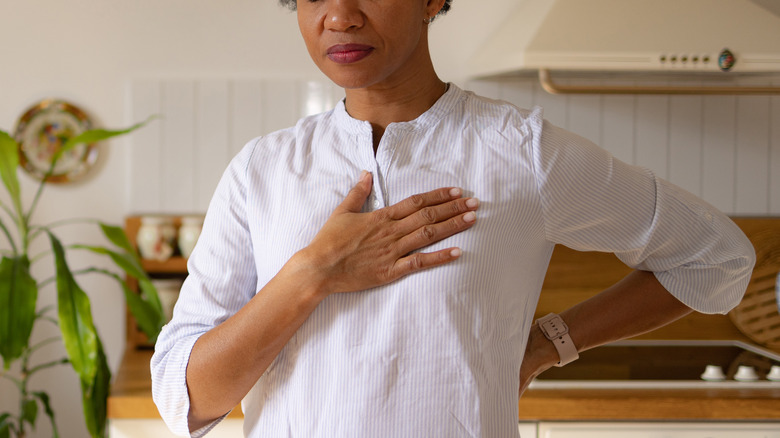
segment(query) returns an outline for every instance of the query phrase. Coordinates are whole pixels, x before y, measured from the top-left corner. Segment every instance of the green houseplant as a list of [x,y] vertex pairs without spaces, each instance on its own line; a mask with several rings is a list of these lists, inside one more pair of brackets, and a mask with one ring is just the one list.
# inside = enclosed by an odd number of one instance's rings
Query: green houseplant
[[[41,391],[30,391],[28,383],[40,370],[68,363],[79,377],[82,395],[82,403],[87,429],[92,437],[106,436],[106,410],[110,373],[102,343],[93,322],[89,298],[75,279],[84,274],[106,275],[116,279],[123,289],[126,302],[142,331],[151,339],[155,339],[163,323],[161,304],[156,291],[141,265],[138,257],[122,228],[94,221],[112,246],[76,245],[64,246],[54,232],[54,228],[75,221],[64,220],[45,225],[34,223],[34,214],[48,177],[53,174],[58,159],[66,152],[81,144],[91,144],[130,132],[142,126],[145,122],[123,130],[92,129],[66,140],[53,155],[51,165],[29,206],[23,205],[18,174],[19,163],[18,144],[8,133],[0,130],[0,175],[9,200],[6,204],[0,199],[0,349],[3,367],[0,371],[0,378],[10,380],[19,389],[19,407],[16,413],[0,412],[0,438],[24,438],[28,429],[35,426],[40,408],[50,419],[54,437],[59,437],[48,393]],[[107,256],[124,273],[138,279],[140,294],[129,290],[122,275],[96,267],[74,270],[69,269],[66,254],[72,250],[89,251]],[[50,362],[35,364],[31,357],[43,347],[62,341],[67,357]],[[31,333],[36,323],[53,323],[58,325],[60,335],[31,344]],[[56,306],[37,309],[38,291],[52,283],[56,283]],[[51,278],[37,279],[32,276],[30,267],[38,262],[53,262],[55,273]],[[37,239],[47,239],[52,250],[38,255],[29,254],[30,244]],[[15,371],[10,368],[15,363],[19,364]]]

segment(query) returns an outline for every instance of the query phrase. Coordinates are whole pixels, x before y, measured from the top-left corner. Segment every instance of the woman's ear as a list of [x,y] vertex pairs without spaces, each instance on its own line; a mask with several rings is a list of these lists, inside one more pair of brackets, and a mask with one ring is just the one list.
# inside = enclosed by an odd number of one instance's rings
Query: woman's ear
[[432,18],[436,16],[444,5],[446,0],[426,0],[426,12],[428,13],[428,17],[432,19]]

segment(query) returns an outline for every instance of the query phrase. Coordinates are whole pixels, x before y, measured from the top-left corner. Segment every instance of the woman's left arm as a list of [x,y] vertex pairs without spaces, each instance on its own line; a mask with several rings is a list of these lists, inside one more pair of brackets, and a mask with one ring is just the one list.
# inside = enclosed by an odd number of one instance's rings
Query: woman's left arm
[[[637,271],[599,294],[559,314],[569,327],[572,340],[579,351],[647,332],[672,322],[693,311],[705,313],[726,313],[740,302],[750,278],[755,261],[755,253],[750,242],[737,225],[721,212],[692,194],[656,176],[652,171],[621,162],[591,142],[537,118],[533,147],[534,167],[545,223],[547,240],[576,250],[614,253],[620,260]],[[536,325],[532,325],[520,374],[521,392],[536,375],[559,361],[557,351]]]
[[[643,271],[634,271],[618,283],[598,294],[564,311],[560,315],[569,327],[569,334],[578,351],[582,351],[614,341],[645,333],[670,323],[692,312],[691,308],[682,303],[666,290],[651,272]],[[521,395],[535,377],[558,362],[559,356],[551,341],[544,336],[538,326],[534,324],[531,329],[523,362],[521,367],[519,391]]]

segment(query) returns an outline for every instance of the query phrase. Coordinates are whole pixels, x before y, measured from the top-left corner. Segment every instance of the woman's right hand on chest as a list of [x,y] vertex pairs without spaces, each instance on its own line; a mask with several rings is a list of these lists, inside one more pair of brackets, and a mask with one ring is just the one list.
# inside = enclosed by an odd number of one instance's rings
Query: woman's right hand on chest
[[475,224],[479,201],[475,198],[462,198],[462,189],[449,187],[414,195],[388,207],[368,213],[361,213],[362,207],[371,192],[372,184],[372,175],[364,170],[359,181],[335,210],[308,246],[296,254],[291,261],[310,274],[323,294],[359,291],[389,283],[410,273],[451,262],[460,256],[461,249],[453,247],[431,252],[413,252],[458,233],[465,231]]

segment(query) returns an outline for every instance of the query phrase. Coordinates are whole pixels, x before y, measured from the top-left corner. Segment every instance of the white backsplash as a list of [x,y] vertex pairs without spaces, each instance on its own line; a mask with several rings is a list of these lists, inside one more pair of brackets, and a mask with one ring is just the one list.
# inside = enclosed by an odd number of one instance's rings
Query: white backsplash
[[[650,168],[659,175],[698,195],[730,215],[741,216],[780,216],[780,97],[758,96],[665,96],[551,95],[542,90],[533,78],[507,79],[469,82],[464,87],[486,96],[506,100],[522,107],[542,106],[548,120],[596,142],[624,161]],[[293,125],[300,117],[330,109],[344,93],[329,82],[274,79],[144,79],[131,82],[129,94],[131,120],[136,121],[157,113],[163,117],[133,135],[128,153],[129,177],[128,212],[158,212],[175,214],[205,211],[214,189],[226,165],[245,143],[254,137]]]
[[205,212],[214,189],[231,158],[252,138],[293,125],[300,117],[320,112],[332,107],[343,95],[343,91],[327,82],[288,80],[222,79],[190,80],[161,80],[146,79],[134,81],[130,87],[131,117],[133,121],[142,120],[152,115],[161,115],[159,119],[133,134],[128,153],[129,178],[128,211],[133,213],[154,212],[174,214]]

